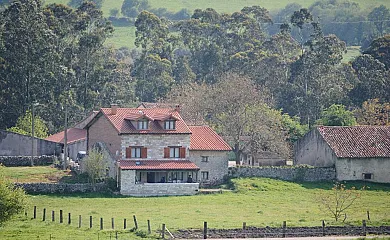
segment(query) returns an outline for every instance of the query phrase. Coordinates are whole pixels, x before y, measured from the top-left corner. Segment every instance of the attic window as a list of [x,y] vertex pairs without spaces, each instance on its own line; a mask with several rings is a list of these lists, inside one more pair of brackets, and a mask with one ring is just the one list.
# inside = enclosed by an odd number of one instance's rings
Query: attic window
[[167,119],[169,120],[165,120],[164,125],[164,129],[167,130],[174,130],[175,128],[175,124],[176,120],[172,119]]
[[140,130],[144,130],[148,129],[148,122],[150,122],[146,119],[141,119],[143,120],[138,120],[137,125],[137,129]]

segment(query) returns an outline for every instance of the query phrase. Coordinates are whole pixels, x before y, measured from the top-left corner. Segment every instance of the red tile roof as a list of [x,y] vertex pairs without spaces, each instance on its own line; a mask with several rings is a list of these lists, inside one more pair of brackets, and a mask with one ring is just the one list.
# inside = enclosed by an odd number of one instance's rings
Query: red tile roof
[[[86,140],[87,134],[87,130],[83,129],[73,128],[69,128],[67,131],[67,143],[69,144],[78,141],[82,140]],[[45,139],[46,140],[59,143],[64,143],[64,131],[57,133],[50,136]]]
[[120,163],[120,168],[126,170],[199,170],[200,168],[192,162],[187,160],[121,160]]
[[390,126],[364,126],[342,127],[333,127],[323,126],[317,128],[320,133],[335,153],[337,157],[344,158],[355,158],[378,157],[390,157]]
[[[161,134],[191,134],[190,130],[183,120],[180,115],[175,109],[165,108],[138,109],[136,108],[117,108],[117,112],[115,115],[111,114],[111,108],[102,108],[101,111],[107,118],[112,124],[117,131],[121,134],[152,134],[156,133]],[[137,130],[130,121],[135,119],[146,118],[150,120],[148,130]],[[176,130],[164,130],[163,125],[158,122],[162,119],[172,118],[176,120]]]
[[213,130],[210,127],[206,126],[190,126],[190,131],[191,129],[192,134],[190,138],[190,150],[203,150],[224,151],[231,151],[231,147]]

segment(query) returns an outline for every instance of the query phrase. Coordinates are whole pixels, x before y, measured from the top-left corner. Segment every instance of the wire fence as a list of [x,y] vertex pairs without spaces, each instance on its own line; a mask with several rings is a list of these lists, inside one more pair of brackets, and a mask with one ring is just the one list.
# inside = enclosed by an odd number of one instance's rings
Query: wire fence
[[[61,210],[58,211],[45,209],[38,209],[34,206],[31,220],[40,220],[44,222],[50,222],[62,224],[71,227],[96,230],[90,233],[84,238],[80,235],[81,239],[131,239],[136,235],[142,238],[161,238],[174,239],[172,238],[187,239],[226,238],[273,238],[296,237],[346,236],[386,235],[390,235],[390,226],[367,226],[367,220],[362,220],[361,226],[333,226],[327,225],[325,221],[319,221],[319,226],[315,227],[289,227],[286,221],[281,222],[281,227],[264,227],[248,226],[246,222],[242,222],[242,227],[233,229],[218,229],[208,228],[208,223],[203,221],[203,228],[195,229],[183,229],[171,232],[164,223],[154,223],[153,230],[149,218],[146,223],[142,223],[140,228],[136,215],[131,217],[122,219],[114,218],[105,219],[102,217],[90,216],[84,216],[70,213],[66,213]],[[43,239],[58,239],[55,233],[49,233],[48,236],[42,236]],[[179,226],[171,226],[177,230]],[[29,214],[25,212],[26,217]],[[369,212],[367,214],[369,220]]]

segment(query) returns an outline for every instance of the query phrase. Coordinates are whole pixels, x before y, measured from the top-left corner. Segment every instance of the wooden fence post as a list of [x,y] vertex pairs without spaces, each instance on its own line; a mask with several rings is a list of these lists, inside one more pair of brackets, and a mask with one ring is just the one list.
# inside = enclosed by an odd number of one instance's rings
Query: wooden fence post
[[112,229],[115,229],[114,224],[114,218],[110,219],[113,221],[111,221],[112,225]]
[[37,207],[35,205],[34,207],[33,214],[33,218],[36,219],[36,211]]
[[90,216],[90,222],[89,220],[90,224],[90,228],[92,228],[92,219],[93,221],[92,216]]
[[68,213],[68,224],[71,224],[71,213]]
[[123,222],[125,224],[123,225],[125,230],[127,227],[127,222],[126,217]]
[[246,222],[243,222],[243,226],[242,229],[245,230],[246,230]]
[[161,232],[162,239],[165,239],[165,224],[162,224],[162,234]]
[[103,219],[101,216],[100,221],[100,230],[103,230],[103,226],[104,228],[103,223]]
[[134,224],[135,226],[135,230],[139,229],[138,228],[138,225],[136,217],[136,215],[133,215]]
[[282,237],[285,238],[286,236],[286,221],[283,221],[283,233]]
[[64,211],[60,210],[60,223],[63,223],[63,212]]
[[370,213],[368,209],[367,212],[367,220],[370,220]]
[[80,214],[79,216],[79,228],[81,228],[81,222],[82,218]]
[[362,220],[362,224],[363,236],[366,236],[366,220]]
[[46,217],[46,208],[44,208],[43,211],[43,217],[42,221],[45,221]]
[[54,223],[55,219],[55,212],[56,211],[52,210],[52,220]]
[[151,233],[150,220],[147,220],[148,232],[148,234],[152,234]]
[[207,239],[207,222],[204,222],[203,235],[203,239]]
[[322,235],[325,236],[325,222],[326,221],[322,220]]

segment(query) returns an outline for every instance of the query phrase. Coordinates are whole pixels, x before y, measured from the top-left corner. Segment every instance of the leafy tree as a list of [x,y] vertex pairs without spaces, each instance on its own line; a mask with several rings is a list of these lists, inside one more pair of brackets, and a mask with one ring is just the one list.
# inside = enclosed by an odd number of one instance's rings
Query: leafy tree
[[165,96],[169,91],[174,82],[172,75],[172,65],[170,61],[166,59],[162,59],[157,55],[150,54],[139,61],[135,68],[136,87],[136,95],[140,101],[152,102],[157,100]]
[[[347,189],[345,185],[340,183],[335,183],[331,191],[332,192],[328,192],[323,191],[319,196],[320,207],[324,212],[328,213],[337,221],[341,219],[342,215],[344,216],[343,223],[346,219],[346,211],[351,208],[356,201],[362,196],[353,186],[351,189]],[[364,191],[364,188],[360,189]]]
[[[256,90],[255,86],[251,80],[244,76],[240,76],[236,74],[230,73],[220,77],[218,82],[210,86],[204,85],[191,84],[185,87],[174,88],[165,100],[168,102],[181,103],[183,116],[186,121],[198,123],[206,122],[222,135],[227,137],[232,147],[236,157],[236,161],[239,161],[241,153],[244,147],[249,145],[253,152],[271,151],[279,153],[284,157],[288,158],[290,153],[290,146],[287,140],[288,136],[287,129],[283,127],[281,112],[270,108],[267,104],[268,94],[267,90]],[[248,140],[242,141],[243,137]]]
[[87,2],[87,1],[91,2],[95,4],[97,8],[101,9],[103,1],[104,0],[70,0],[68,3],[68,5],[74,8],[76,8],[80,7],[83,3],[83,2]]
[[121,11],[123,15],[128,17],[135,18],[137,17],[140,12],[150,9],[149,3],[148,0],[124,0],[121,9]]
[[22,211],[25,207],[27,202],[27,196],[22,188],[15,188],[15,186],[7,180],[3,174],[3,169],[4,167],[0,165],[0,225],[7,221],[11,219],[11,217]]
[[388,70],[390,69],[390,35],[385,35],[387,36],[384,36],[374,40],[366,51],[364,51],[364,54],[368,54],[385,65]]
[[389,94],[390,86],[390,82],[389,73],[386,69],[385,65],[372,57],[372,56],[364,54],[358,57],[352,62],[352,67],[355,72],[357,76],[359,81],[354,87],[349,94],[353,102],[357,105],[361,105],[362,102],[368,99],[378,98],[382,101],[390,101],[390,92]]
[[357,118],[357,122],[362,125],[390,125],[390,103],[388,102],[382,103],[377,99],[370,99],[364,102],[363,103],[361,109],[357,109],[356,112]]
[[286,113],[285,112],[282,116],[281,121],[282,126],[284,130],[288,133],[288,140],[291,144],[295,142],[304,136],[309,130],[309,126],[307,125],[301,125],[299,117],[295,116],[292,117]]
[[46,23],[42,8],[42,2],[39,0],[18,0],[12,2],[2,13],[0,39],[1,43],[0,54],[2,58],[0,73],[3,79],[2,88],[6,97],[1,97],[5,101],[0,101],[0,107],[6,114],[0,114],[5,127],[13,126],[18,116],[24,113],[34,101],[39,99],[40,102],[46,102],[51,94],[52,82],[53,79],[52,74],[55,69],[55,60],[52,54],[54,51],[54,38],[51,30]]
[[92,184],[96,184],[96,182],[105,178],[106,178],[106,171],[108,164],[107,160],[108,156],[103,152],[100,151],[96,149],[91,149],[93,150],[89,151],[88,155],[83,161],[83,170],[87,173],[89,178],[92,183]]
[[380,5],[380,6],[375,8],[369,13],[368,18],[371,22],[372,21],[375,26],[379,37],[382,37],[387,29],[389,25],[388,21],[390,17],[390,10],[386,7],[384,5]]
[[[9,131],[18,133],[30,136],[32,136],[32,114],[31,112],[27,110],[25,114],[25,115],[19,117],[17,121],[15,126],[7,129]],[[34,116],[34,136],[40,138],[46,138],[48,135],[48,129],[46,126],[45,122],[38,116]]]
[[333,104],[328,108],[324,110],[321,114],[321,118],[316,121],[317,125],[332,126],[353,126],[357,124],[356,119],[353,112],[346,110],[345,106],[340,104]]

